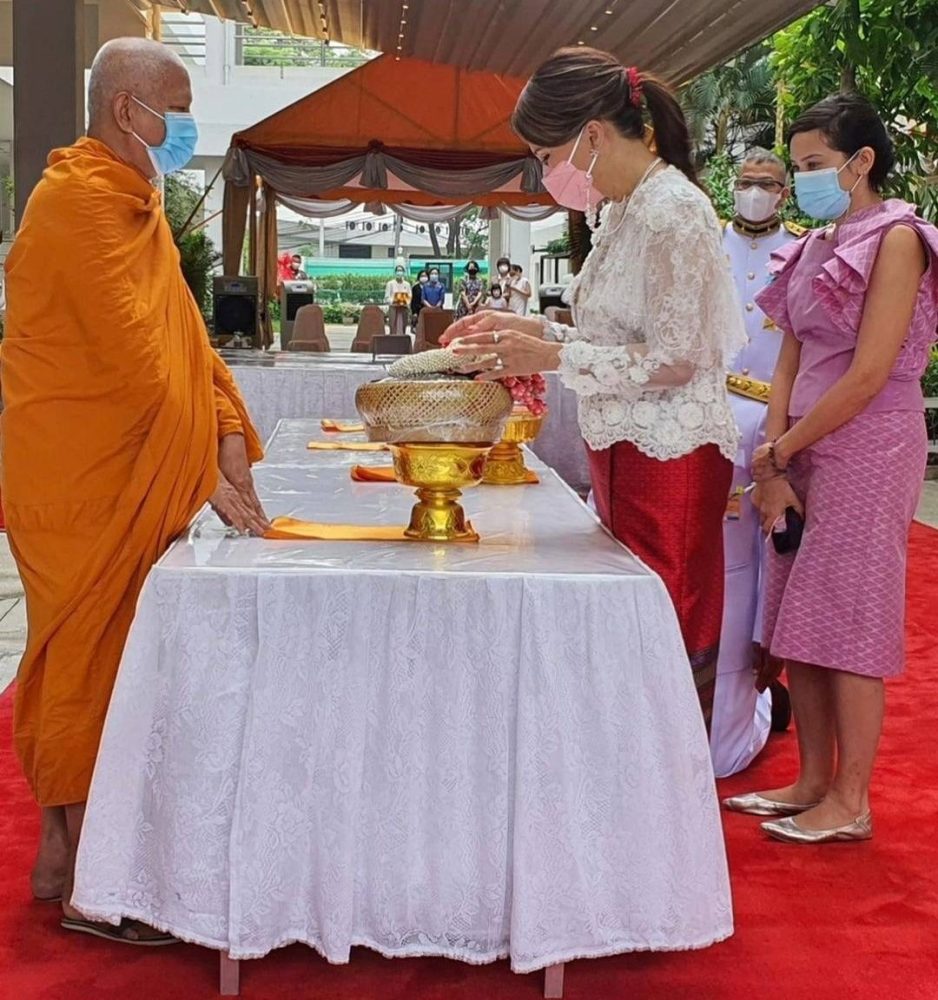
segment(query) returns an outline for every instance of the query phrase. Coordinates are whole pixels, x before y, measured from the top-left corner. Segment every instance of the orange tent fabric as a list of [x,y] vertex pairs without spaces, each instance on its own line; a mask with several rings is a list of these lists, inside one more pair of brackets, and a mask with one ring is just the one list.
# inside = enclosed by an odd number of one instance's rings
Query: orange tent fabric
[[[444,169],[453,173],[529,157],[529,148],[511,130],[509,119],[525,80],[418,60],[383,55],[233,137],[232,147],[256,152],[286,164],[320,166],[336,163],[377,149],[414,165]],[[457,204],[470,200],[481,205],[551,205],[553,200],[545,193],[534,194],[516,189],[493,192],[466,192],[458,197],[446,198],[398,185],[389,177],[389,189],[365,188],[351,184],[323,191],[309,191],[304,194],[324,200],[349,199],[360,204],[372,202],[424,205]]]
[[159,195],[149,182],[96,141],[82,138],[73,147],[53,152],[43,179],[33,192],[7,264],[7,329],[3,345],[2,490],[10,543],[24,585],[28,618],[28,644],[17,677],[14,739],[30,784],[41,806],[63,805],[85,801],[114,680],[139,593],[150,568],[216,489],[218,478],[218,437],[242,431],[252,461],[261,457],[260,444],[230,373],[211,348],[200,312],[186,285]]

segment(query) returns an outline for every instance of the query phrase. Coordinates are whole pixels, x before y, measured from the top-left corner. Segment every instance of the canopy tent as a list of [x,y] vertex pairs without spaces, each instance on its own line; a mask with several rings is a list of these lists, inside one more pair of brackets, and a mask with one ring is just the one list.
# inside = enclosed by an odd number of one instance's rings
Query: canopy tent
[[472,204],[502,209],[524,219],[542,218],[557,208],[540,183],[540,163],[512,131],[508,120],[525,81],[441,64],[382,55],[248,129],[234,135],[225,162],[224,273],[238,274],[249,205],[252,237],[251,270],[260,275],[262,296],[272,295],[276,284],[276,205],[278,201],[301,215],[331,217],[359,204],[380,212],[387,206],[414,220],[431,221],[450,218]]
[[[764,38],[820,4],[818,0],[308,0],[161,0],[162,6],[224,17],[287,33],[336,41],[361,48],[511,75],[527,76],[556,48],[581,42],[610,51],[623,61],[657,73],[677,86]],[[128,0],[140,9],[150,7],[150,0]]]

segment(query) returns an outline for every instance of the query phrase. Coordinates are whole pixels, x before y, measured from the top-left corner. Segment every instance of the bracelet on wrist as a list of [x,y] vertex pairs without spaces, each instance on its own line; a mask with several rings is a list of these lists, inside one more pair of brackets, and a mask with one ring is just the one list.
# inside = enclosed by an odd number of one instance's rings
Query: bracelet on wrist
[[768,455],[770,463],[775,472],[783,475],[785,471],[785,468],[779,465],[776,449],[777,441],[781,439],[776,439],[768,443],[769,454]]

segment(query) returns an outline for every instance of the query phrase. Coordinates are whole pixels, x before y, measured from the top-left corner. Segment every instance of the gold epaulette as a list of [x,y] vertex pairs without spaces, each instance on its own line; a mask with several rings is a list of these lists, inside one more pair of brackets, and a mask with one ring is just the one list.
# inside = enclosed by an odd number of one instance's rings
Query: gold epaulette
[[768,404],[770,392],[770,383],[759,380],[746,376],[730,373],[726,379],[727,390],[740,396]]
[[799,238],[809,232],[809,229],[793,222],[785,221],[783,224],[786,230],[793,235]]

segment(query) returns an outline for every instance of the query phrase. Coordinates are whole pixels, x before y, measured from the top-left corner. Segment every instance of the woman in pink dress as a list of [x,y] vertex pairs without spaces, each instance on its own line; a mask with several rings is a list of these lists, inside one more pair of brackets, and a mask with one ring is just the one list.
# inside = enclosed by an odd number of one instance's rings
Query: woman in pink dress
[[870,839],[873,833],[868,791],[884,712],[884,679],[902,672],[905,570],[908,531],[920,495],[927,450],[920,381],[938,325],[938,231],[916,215],[913,205],[880,195],[895,160],[884,124],[865,98],[854,94],[829,97],[802,115],[792,126],[790,144],[799,207],[809,216],[835,221],[778,252],[773,269],[775,280],[756,298],[761,308],[785,331],[771,390],[766,443],[754,456],[755,500],[767,534],[784,527],[788,507],[805,518],[800,546],[780,556],[771,542],[763,637],[772,655],[786,662],[798,732],[801,770],[793,785],[725,800],[731,810],[782,817],[761,825],[774,838],[801,843]]

